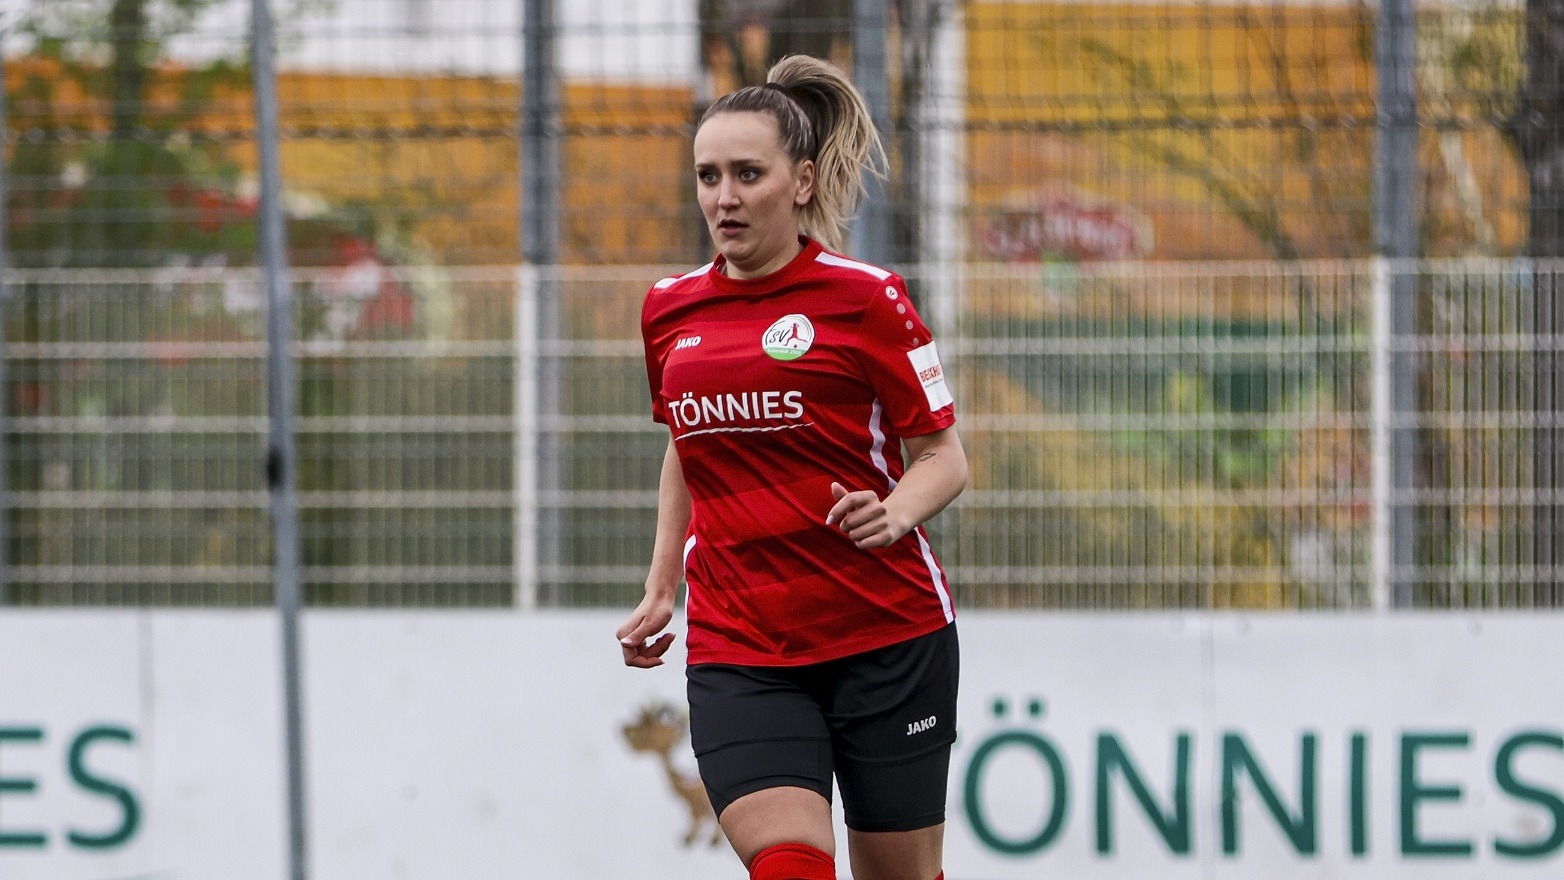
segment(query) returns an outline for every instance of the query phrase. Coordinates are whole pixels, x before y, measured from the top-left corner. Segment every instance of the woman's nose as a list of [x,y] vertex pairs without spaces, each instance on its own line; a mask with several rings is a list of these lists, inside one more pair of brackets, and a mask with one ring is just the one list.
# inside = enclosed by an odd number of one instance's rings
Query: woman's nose
[[718,205],[726,207],[738,204],[738,198],[736,189],[730,181],[725,179],[719,184],[718,193]]

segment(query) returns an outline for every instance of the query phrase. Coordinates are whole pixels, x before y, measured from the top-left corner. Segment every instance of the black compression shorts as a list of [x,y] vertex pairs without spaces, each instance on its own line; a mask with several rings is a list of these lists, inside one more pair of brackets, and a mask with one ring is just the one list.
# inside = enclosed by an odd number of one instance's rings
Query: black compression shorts
[[717,814],[743,795],[773,787],[798,786],[831,798],[833,773],[842,793],[847,827],[860,831],[907,831],[944,822],[950,750],[955,738],[959,655],[954,624],[931,633],[880,649],[822,663],[790,667],[763,667],[697,663],[686,670],[692,741],[702,778]]

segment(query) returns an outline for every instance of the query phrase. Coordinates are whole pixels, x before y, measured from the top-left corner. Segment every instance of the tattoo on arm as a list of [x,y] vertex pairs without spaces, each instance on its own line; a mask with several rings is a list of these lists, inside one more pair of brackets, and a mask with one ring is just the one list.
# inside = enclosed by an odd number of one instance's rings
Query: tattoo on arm
[[933,451],[928,451],[919,457],[909,465],[909,468],[914,465],[931,459],[937,456],[937,452]]

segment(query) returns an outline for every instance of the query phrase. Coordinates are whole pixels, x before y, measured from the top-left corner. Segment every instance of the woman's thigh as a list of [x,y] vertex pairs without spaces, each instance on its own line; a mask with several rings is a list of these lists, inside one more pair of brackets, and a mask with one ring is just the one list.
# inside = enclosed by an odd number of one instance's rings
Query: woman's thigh
[[833,760],[830,735],[823,712],[812,695],[796,683],[796,669],[703,664],[687,669],[687,690],[690,708],[691,740],[702,779],[719,820],[727,827],[726,810],[748,796],[771,789],[792,788],[813,792],[829,806],[832,790]]
[[832,672],[825,714],[833,736],[833,764],[843,800],[847,827],[860,832],[907,832],[944,823],[950,754],[955,737],[959,658],[954,626],[878,651],[843,659]]

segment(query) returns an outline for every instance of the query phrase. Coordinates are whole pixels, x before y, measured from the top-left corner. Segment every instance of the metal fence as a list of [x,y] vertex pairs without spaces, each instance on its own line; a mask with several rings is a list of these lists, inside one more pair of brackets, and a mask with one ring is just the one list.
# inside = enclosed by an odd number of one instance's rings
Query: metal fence
[[305,584],[314,605],[628,605],[645,575],[663,434],[647,418],[635,313],[648,281],[709,259],[687,172],[694,119],[715,96],[759,78],[770,59],[797,50],[833,58],[870,92],[891,152],[891,174],[854,230],[854,253],[907,275],[956,378],[975,485],[933,525],[960,598],[968,607],[1181,608],[1533,607],[1559,604],[1559,318],[1556,277],[1547,230],[1564,226],[1538,150],[1558,124],[1545,37],[1564,25],[1516,0],[1457,2],[1148,2],[629,0],[292,0],[280,3],[280,125],[262,132],[252,105],[246,0],[0,0],[6,95],[3,223],[10,295],[4,304],[5,598],[26,604],[264,605],[272,601],[266,473],[265,302],[259,271],[257,142],[280,143],[289,258],[298,271],[299,471]]
[[[26,603],[263,604],[271,602],[270,535],[265,478],[265,299],[255,270],[155,270],[21,273],[12,280],[8,371],[15,401],[9,423],[13,598]],[[299,276],[299,433],[303,541],[311,598],[321,604],[492,605],[512,602],[513,398],[515,347],[511,326],[516,274],[513,269],[379,272],[360,268]]]
[[[1415,265],[1426,330],[1413,338],[1385,339],[1371,331],[1374,297],[1388,295],[1383,266],[1369,261],[1019,266],[967,264],[947,287],[951,266],[908,272],[926,314],[950,316],[939,330],[974,471],[971,489],[933,524],[934,538],[965,608],[1366,608],[1395,603],[1389,580],[1376,583],[1376,531],[1394,504],[1419,510],[1416,565],[1395,575],[1416,607],[1556,606],[1560,572],[1534,567],[1530,390],[1535,340],[1523,332],[1536,266],[1516,261],[1434,261]],[[367,606],[630,605],[640,590],[653,533],[656,477],[667,432],[650,421],[636,316],[648,282],[680,267],[563,268],[538,285],[531,273],[508,267],[314,272],[300,275],[300,481],[306,594],[311,604]],[[264,304],[252,270],[16,272],[9,326],[11,589],[22,604],[267,604],[269,539],[264,480]],[[1376,437],[1400,422],[1416,427],[1422,459],[1420,487],[1406,497],[1374,483]],[[1421,414],[1386,412],[1375,398],[1372,376],[1391,348],[1416,352]],[[556,290],[566,320],[557,335],[540,334],[524,314],[536,289]],[[553,369],[563,378],[557,411],[528,411],[526,384]],[[552,488],[543,491],[518,460],[541,446],[554,448]]]

